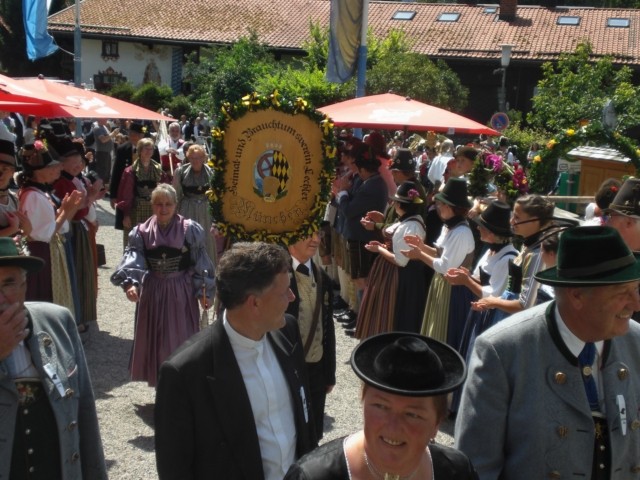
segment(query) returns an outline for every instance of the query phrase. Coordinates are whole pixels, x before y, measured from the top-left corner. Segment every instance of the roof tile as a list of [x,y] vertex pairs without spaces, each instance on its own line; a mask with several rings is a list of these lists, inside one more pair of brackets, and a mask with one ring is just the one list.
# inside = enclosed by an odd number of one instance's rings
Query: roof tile
[[[451,59],[497,59],[500,55],[500,43],[514,44],[512,60],[541,61],[556,59],[561,52],[574,51],[577,44],[585,39],[591,42],[595,56],[612,55],[616,62],[640,66],[640,10],[561,7],[554,9],[538,6],[518,6],[516,19],[512,22],[499,21],[497,14],[484,13],[486,5],[405,3],[371,1],[369,7],[369,24],[376,36],[385,36],[392,29],[403,29],[414,43],[412,48],[417,52],[433,57]],[[279,49],[301,49],[309,37],[309,22],[329,25],[330,0],[290,0],[284,1],[262,0],[192,0],[178,3],[161,0],[127,0],[127,9],[114,9],[112,0],[84,0],[81,4],[81,21],[83,33],[89,35],[161,40],[170,42],[231,43],[252,31],[256,32],[260,41]],[[73,32],[75,8],[71,7],[49,17],[49,30],[52,34]],[[605,26],[609,17],[630,18],[630,28],[614,28]],[[582,20],[578,26],[557,25],[558,16],[579,16]],[[393,14],[399,10],[417,12],[412,21],[392,20]],[[461,16],[457,22],[438,22],[438,15],[444,12],[459,12]],[[141,16],[139,12],[149,12],[154,14]]]

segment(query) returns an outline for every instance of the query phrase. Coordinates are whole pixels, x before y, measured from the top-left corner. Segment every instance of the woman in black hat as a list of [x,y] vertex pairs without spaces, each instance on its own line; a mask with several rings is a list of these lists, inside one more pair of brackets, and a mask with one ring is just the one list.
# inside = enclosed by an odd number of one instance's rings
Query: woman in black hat
[[26,300],[44,301],[58,304],[66,307],[75,314],[75,309],[70,280],[67,257],[61,235],[69,231],[69,219],[73,217],[83,201],[83,195],[77,191],[60,198],[53,193],[53,183],[60,177],[61,165],[54,159],[43,141],[37,139],[34,144],[23,146],[21,153],[23,170],[17,178],[19,188],[19,211],[29,218],[32,228],[27,240],[27,246],[31,254],[45,260],[45,267],[40,271],[27,277]]
[[424,240],[426,232],[424,222],[420,214],[423,207],[423,202],[414,182],[404,182],[397,189],[394,195],[389,196],[399,220],[383,230],[384,243],[377,241],[371,241],[364,248],[379,255],[374,262],[369,276],[370,280],[363,297],[356,326],[355,337],[363,339],[379,333],[393,331],[418,332],[425,301],[424,292],[426,288],[425,265],[417,260],[410,260],[399,252],[409,247],[404,240],[405,235],[415,235]]
[[362,400],[364,423],[363,430],[344,438],[339,438],[322,446],[303,457],[290,468],[284,480],[432,479],[466,480],[476,479],[477,475],[467,457],[457,450],[433,443],[440,423],[446,415],[447,394],[462,384],[466,375],[465,363],[456,351],[443,343],[417,334],[387,333],[369,338],[356,347],[351,356],[351,365],[356,375],[363,381]]
[[[509,271],[509,262],[517,256],[518,252],[511,242],[512,233],[510,226],[511,209],[508,204],[495,200],[480,214],[472,219],[478,226],[481,241],[486,245],[486,251],[480,259],[473,273],[465,268],[450,269],[444,277],[452,285],[458,285],[467,288],[472,294],[475,300],[489,296],[500,296],[506,290]],[[464,329],[458,350],[468,363],[475,338],[493,324],[491,320],[495,312],[494,309],[479,311],[471,311],[471,303],[463,305],[466,309]],[[460,389],[455,394],[450,410],[457,413]]]
[[536,305],[539,285],[534,277],[543,267],[540,249],[540,245],[545,236],[554,231],[554,204],[540,195],[527,195],[517,199],[514,206],[512,216],[510,221],[513,233],[523,239],[523,246],[517,258],[509,264],[509,280],[507,290],[500,296],[491,295],[480,299],[472,304],[472,309],[480,311],[496,309],[487,328],[513,314]]
[[[444,277],[452,285],[462,285],[471,291],[475,299],[491,296],[499,297],[506,290],[509,273],[509,261],[516,257],[518,252],[511,242],[512,233],[510,226],[511,209],[508,204],[495,200],[479,215],[472,220],[477,224],[480,235],[480,240],[486,245],[486,251],[478,262],[475,270],[471,274],[467,268],[450,269]],[[467,318],[464,335],[459,350],[464,358],[470,341],[469,335],[474,332],[473,338],[485,330],[494,310],[488,310],[481,312],[474,312]]]
[[[470,294],[466,288],[459,286],[452,287],[444,278],[444,274],[451,268],[470,267],[472,263],[475,249],[474,239],[466,217],[472,205],[467,196],[467,182],[461,178],[450,178],[442,191],[434,196],[437,211],[444,224],[444,228],[434,247],[430,247],[415,236],[409,236],[405,239],[410,248],[401,252],[413,259],[419,259],[435,270],[435,274],[429,288],[421,329],[422,334],[450,344],[457,349],[466,317],[460,319],[451,314],[457,304],[470,301]],[[452,317],[457,321],[451,322]]]

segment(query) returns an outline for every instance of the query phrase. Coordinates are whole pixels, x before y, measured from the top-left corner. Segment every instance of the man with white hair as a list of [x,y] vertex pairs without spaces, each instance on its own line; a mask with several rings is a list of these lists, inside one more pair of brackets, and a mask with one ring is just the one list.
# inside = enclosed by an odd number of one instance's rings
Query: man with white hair
[[163,170],[167,174],[171,175],[176,169],[185,159],[185,154],[182,148],[185,142],[181,137],[181,129],[179,123],[173,121],[168,127],[168,138],[160,140],[157,145]]

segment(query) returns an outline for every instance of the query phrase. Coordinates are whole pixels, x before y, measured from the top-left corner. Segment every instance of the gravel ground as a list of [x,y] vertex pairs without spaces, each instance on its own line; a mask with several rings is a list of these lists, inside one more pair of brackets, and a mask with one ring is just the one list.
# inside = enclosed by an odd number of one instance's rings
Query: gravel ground
[[[108,470],[111,479],[157,479],[154,451],[153,408],[156,392],[145,383],[129,381],[127,366],[133,338],[134,304],[127,301],[121,289],[112,286],[108,280],[122,253],[122,233],[113,229],[113,212],[107,199],[98,204],[98,217],[101,227],[98,232],[98,242],[105,245],[107,264],[99,270],[98,322],[85,337],[85,349],[92,378]],[[327,399],[324,442],[346,435],[361,428],[361,413],[359,399],[359,382],[348,365],[349,356],[358,341],[342,334],[340,326],[336,325],[337,351],[337,385]],[[453,425],[447,421],[441,427],[438,441],[451,445]]]

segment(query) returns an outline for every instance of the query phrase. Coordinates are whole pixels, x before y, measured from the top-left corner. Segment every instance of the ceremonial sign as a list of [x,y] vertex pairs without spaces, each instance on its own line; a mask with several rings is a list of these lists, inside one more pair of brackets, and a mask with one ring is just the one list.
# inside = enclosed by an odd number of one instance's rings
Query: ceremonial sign
[[321,114],[312,109],[301,99],[288,103],[274,95],[265,98],[255,94],[243,98],[242,103],[234,107],[227,104],[222,110],[223,117],[217,129],[213,131],[214,145],[213,167],[215,171],[209,196],[212,214],[220,231],[234,240],[258,240],[289,244],[318,230],[329,196],[331,179],[336,151],[333,136],[333,125]]

